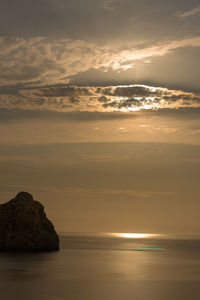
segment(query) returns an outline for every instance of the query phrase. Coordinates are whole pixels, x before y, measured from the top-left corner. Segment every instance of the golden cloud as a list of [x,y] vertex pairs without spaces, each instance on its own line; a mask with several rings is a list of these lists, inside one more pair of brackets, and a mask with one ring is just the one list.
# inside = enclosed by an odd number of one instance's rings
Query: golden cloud
[[163,56],[178,48],[189,47],[200,47],[200,36],[182,39],[162,42],[154,45],[140,46],[139,48],[131,47],[123,49],[117,49],[110,47],[96,45],[85,41],[79,40],[65,39],[49,40],[43,37],[31,38],[27,39],[10,37],[0,37],[0,86],[22,83],[32,85],[30,84],[45,85],[69,83],[71,76],[90,69],[101,70],[105,72],[110,70],[115,71],[120,71],[129,69],[134,67],[134,62],[141,60],[145,61],[149,58]]

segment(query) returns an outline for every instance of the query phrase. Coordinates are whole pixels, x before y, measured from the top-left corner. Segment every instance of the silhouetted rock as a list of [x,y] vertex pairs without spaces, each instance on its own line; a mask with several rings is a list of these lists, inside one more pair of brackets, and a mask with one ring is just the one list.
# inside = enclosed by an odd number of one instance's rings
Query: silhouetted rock
[[47,251],[53,251],[59,249],[59,239],[57,234],[52,223],[48,220],[44,211],[43,205],[37,201],[34,201],[32,195],[26,192],[19,192],[15,198],[6,203],[0,205],[0,250],[23,250],[34,251],[38,250]]

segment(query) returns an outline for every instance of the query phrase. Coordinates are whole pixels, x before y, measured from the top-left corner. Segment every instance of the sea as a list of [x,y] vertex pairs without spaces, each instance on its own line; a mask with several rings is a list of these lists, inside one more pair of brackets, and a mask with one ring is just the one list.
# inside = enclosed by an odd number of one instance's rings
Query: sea
[[126,234],[96,234],[62,233],[60,237],[61,251],[42,253],[0,253],[0,300],[187,300],[200,299],[200,236],[185,236]]

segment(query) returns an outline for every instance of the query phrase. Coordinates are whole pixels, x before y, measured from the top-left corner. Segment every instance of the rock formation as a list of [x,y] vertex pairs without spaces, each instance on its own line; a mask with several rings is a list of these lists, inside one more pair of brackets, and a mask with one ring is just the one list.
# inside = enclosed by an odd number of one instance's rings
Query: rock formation
[[48,219],[45,214],[43,205],[39,202],[34,200],[31,194],[24,192],[19,192],[15,198],[6,203],[0,205],[0,251],[18,250],[37,251],[54,251],[59,249],[59,239],[57,234],[52,223]]

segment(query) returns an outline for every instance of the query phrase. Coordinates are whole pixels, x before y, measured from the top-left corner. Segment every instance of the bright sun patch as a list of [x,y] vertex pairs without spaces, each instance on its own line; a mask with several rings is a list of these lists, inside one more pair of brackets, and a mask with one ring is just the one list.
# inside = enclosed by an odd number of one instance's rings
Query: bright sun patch
[[146,238],[151,236],[150,234],[138,233],[117,233],[116,236],[124,238]]

